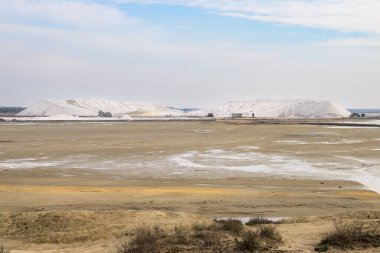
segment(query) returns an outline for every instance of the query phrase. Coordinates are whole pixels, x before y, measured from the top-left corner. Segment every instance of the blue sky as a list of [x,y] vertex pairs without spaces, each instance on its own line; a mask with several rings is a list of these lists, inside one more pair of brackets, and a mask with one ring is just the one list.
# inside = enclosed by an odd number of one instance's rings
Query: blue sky
[[129,4],[121,4],[119,7],[129,14],[139,19],[152,26],[159,26],[163,28],[172,39],[175,38],[179,40],[193,40],[197,41],[202,40],[208,41],[213,40],[220,40],[228,42],[259,43],[278,43],[290,45],[294,43],[298,45],[308,43],[323,42],[332,38],[349,38],[364,35],[358,32],[342,32],[330,29],[322,29],[315,27],[311,28],[302,26],[279,24],[271,22],[256,21],[240,18],[233,18],[219,15],[214,12],[195,7],[150,4],[152,5],[131,3]]
[[380,75],[380,1],[376,0],[219,0],[109,0],[105,1],[77,0],[1,0],[0,5],[0,89],[0,105],[27,105],[43,98],[75,98],[100,97],[108,99],[132,101],[147,101],[176,106],[201,107],[232,100],[270,98],[305,98],[335,101],[347,107],[379,107]]

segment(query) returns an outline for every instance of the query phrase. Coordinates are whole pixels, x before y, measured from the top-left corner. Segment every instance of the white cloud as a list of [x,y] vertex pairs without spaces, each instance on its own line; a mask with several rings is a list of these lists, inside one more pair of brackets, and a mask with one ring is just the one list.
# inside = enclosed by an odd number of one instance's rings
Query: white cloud
[[81,1],[59,0],[0,0],[0,21],[4,23],[22,23],[33,24],[34,22],[41,26],[62,25],[68,25],[73,27],[86,28],[103,28],[111,26],[118,26],[131,21],[126,15],[115,6]]
[[[108,98],[152,101],[181,106],[195,106],[218,103],[231,99],[293,96],[335,100],[347,105],[359,105],[378,106],[377,94],[380,77],[378,70],[380,56],[379,51],[348,48],[323,47],[312,44],[299,46],[243,43],[244,41],[228,44],[222,41],[196,40],[187,41],[174,38],[152,25],[140,22],[135,26],[123,26],[130,20],[121,9],[110,4],[113,0],[94,3],[85,0],[77,1],[61,0],[0,0],[0,87],[7,93],[0,93],[0,101],[11,104],[49,97],[93,97],[104,96]],[[322,4],[333,1],[312,1],[308,5],[306,1],[244,1],[176,0],[158,1],[152,2],[198,7],[224,15],[246,15],[240,17],[271,22],[329,28],[341,31],[356,31],[370,33],[371,44],[376,44],[377,26],[367,26],[365,20],[359,21],[359,16],[365,16],[362,10],[355,14],[341,1],[332,2],[345,5],[337,12],[335,6],[328,17],[328,7]],[[365,40],[330,40],[331,45],[363,44]],[[377,16],[376,7],[365,7],[369,17]],[[135,0],[136,3],[147,3],[153,1]],[[67,25],[81,29],[64,29]],[[116,31],[107,28],[120,27],[124,28]],[[373,1],[362,0],[360,3],[373,3]],[[349,21],[349,15],[353,15],[353,20]],[[351,0],[346,3],[359,3]]]
[[319,43],[320,45],[335,46],[347,46],[354,47],[359,46],[376,47],[380,47],[380,37],[368,38],[363,37],[363,38],[340,39],[335,39],[321,43]]
[[103,97],[122,100],[150,101],[179,106],[199,106],[215,104],[234,99],[249,99],[267,97],[300,97],[320,99],[329,99],[351,106],[355,105],[378,106],[377,87],[380,77],[377,67],[379,63],[379,52],[369,52],[365,54],[362,49],[354,56],[351,49],[342,48],[316,47],[312,45],[308,48],[301,47],[287,48],[249,44],[202,43],[181,43],[162,41],[159,36],[140,34],[91,33],[79,31],[63,31],[58,29],[36,28],[13,26],[0,26],[0,31],[7,31],[9,41],[0,39],[0,87],[8,92],[0,95],[0,102],[7,104],[18,104],[19,100],[27,105],[34,100],[52,97],[68,98],[73,97]]
[[236,0],[232,1],[228,0],[118,0],[119,3],[126,3],[130,2],[150,4],[163,4],[178,5],[203,8],[209,10],[214,11],[221,15],[267,22],[271,22],[289,25],[296,25],[335,30],[343,32],[357,32],[375,34],[380,35],[380,0],[291,0],[293,1],[286,0],[282,1],[278,0]]

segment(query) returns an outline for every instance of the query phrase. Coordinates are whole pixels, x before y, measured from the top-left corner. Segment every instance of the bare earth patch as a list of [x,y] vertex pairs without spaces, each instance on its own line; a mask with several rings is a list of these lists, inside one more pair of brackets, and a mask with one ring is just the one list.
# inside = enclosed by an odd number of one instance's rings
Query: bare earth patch
[[67,244],[77,242],[92,241],[114,237],[120,238],[131,233],[137,227],[143,225],[150,226],[159,225],[164,228],[171,228],[178,224],[183,224],[188,225],[197,222],[212,223],[208,219],[201,216],[178,212],[142,211],[119,211],[61,211],[39,212],[7,213],[0,213],[0,237],[11,239],[19,240],[26,243],[34,243],[38,244],[47,243],[56,244],[65,243]]

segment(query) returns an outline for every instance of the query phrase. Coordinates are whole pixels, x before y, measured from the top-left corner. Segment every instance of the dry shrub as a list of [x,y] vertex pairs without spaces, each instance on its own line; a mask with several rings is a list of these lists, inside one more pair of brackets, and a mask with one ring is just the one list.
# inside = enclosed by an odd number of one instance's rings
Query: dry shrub
[[222,225],[221,228],[223,230],[228,231],[236,235],[240,235],[242,232],[244,228],[244,227],[241,221],[237,219],[229,218],[231,219],[221,220],[216,220],[214,221]]
[[202,245],[207,246],[219,245],[221,240],[221,236],[219,231],[221,227],[219,226],[203,224],[193,224],[192,228],[194,232],[194,238],[199,240]]
[[195,231],[199,231],[210,230],[211,228],[211,226],[204,223],[195,223],[197,224],[193,224],[192,229]]
[[237,241],[239,248],[243,250],[247,250],[252,252],[264,250],[272,249],[276,247],[278,243],[281,243],[282,239],[280,234],[275,226],[265,225],[261,225],[254,230],[250,230],[244,233],[243,236],[242,241]]
[[267,225],[261,225],[258,230],[259,234],[261,238],[265,238],[271,240],[275,242],[280,242],[282,241],[282,237],[275,226]]
[[194,237],[200,240],[203,245],[207,246],[218,245],[220,242],[220,236],[218,232],[216,231],[205,230],[203,231],[197,231],[194,235]]
[[153,229],[145,228],[141,228],[136,231],[135,235],[131,241],[122,243],[116,253],[132,253],[155,252],[168,252],[172,253],[179,252],[224,252],[225,245],[221,245],[220,234],[225,232],[220,230],[216,230],[211,226],[201,226],[197,225],[193,226],[196,230],[180,226],[175,227],[173,233],[165,233],[157,227]]
[[220,221],[216,224],[207,226],[203,224],[194,224],[191,229],[180,226],[175,227],[173,233],[165,233],[157,227],[153,229],[141,228],[137,230],[133,239],[129,242],[123,243],[118,253],[132,253],[155,252],[168,252],[172,253],[181,252],[202,252],[206,253],[217,252],[229,252],[270,250],[275,249],[277,243],[281,241],[281,237],[275,226],[261,225],[243,233],[244,227],[240,221],[229,219],[231,220]]
[[251,226],[266,224],[274,224],[275,222],[271,220],[261,217],[253,217],[252,219],[251,217],[249,221],[245,223],[246,225]]
[[165,236],[163,232],[157,226],[152,229],[150,228],[140,228],[136,230],[135,236],[133,240],[129,242],[123,242],[118,251],[118,253],[138,253],[155,252],[159,252],[160,248],[160,246],[159,239]]
[[380,236],[379,225],[377,222],[373,222],[366,224],[361,220],[359,220],[352,222],[345,222],[339,221],[334,223],[334,230],[330,232],[323,237],[321,241],[318,245],[321,246],[321,245],[332,246],[343,249],[365,248],[372,247],[380,247]]
[[188,229],[182,226],[178,226],[180,227],[175,227],[174,231],[174,235],[175,241],[177,244],[185,244],[189,242],[190,240],[191,235],[191,231]]
[[238,245],[241,250],[247,250],[251,252],[254,252],[259,250],[262,248],[262,244],[260,238],[260,236],[257,231],[248,231],[243,234],[243,239],[242,241],[238,241]]

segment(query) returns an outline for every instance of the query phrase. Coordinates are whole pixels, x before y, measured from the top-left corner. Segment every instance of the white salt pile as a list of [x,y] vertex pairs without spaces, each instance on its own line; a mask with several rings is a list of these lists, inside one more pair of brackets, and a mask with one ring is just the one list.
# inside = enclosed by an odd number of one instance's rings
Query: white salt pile
[[110,112],[115,117],[129,118],[129,115],[154,116],[159,116],[178,115],[182,113],[182,111],[168,108],[164,106],[150,103],[120,102],[102,99],[92,99],[60,100],[42,100],[25,109],[18,114],[18,116],[51,116],[61,115],[84,116],[91,117],[98,116],[99,111]]
[[293,117],[308,118],[333,118],[348,117],[351,113],[344,108],[332,102],[326,101],[300,100],[250,100],[248,101],[233,101],[214,107],[208,109],[207,112],[213,112],[216,116],[227,117],[231,115],[231,113],[242,113],[248,115],[252,115],[253,112],[256,117],[285,118]]
[[261,100],[239,101],[234,101],[202,110],[196,110],[186,111],[152,103],[120,102],[102,99],[77,99],[75,100],[42,100],[27,108],[18,114],[18,116],[44,116],[55,117],[62,115],[89,117],[98,116],[99,111],[108,112],[112,113],[113,117],[127,118],[139,116],[156,117],[181,116],[196,116],[203,117],[208,113],[212,113],[217,117],[230,117],[232,113],[241,113],[246,116],[250,116],[254,113],[256,117],[285,118],[295,117],[304,118],[336,118],[347,117],[351,114],[346,109],[334,103],[327,101],[299,100]]

